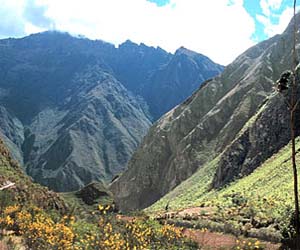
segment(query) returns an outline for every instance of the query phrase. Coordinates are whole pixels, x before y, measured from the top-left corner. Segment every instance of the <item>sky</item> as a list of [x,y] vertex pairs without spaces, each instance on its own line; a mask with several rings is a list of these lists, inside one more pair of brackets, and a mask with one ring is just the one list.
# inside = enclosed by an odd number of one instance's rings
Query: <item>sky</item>
[[100,39],[118,45],[129,39],[134,42],[156,47],[158,46],[172,53],[182,46],[203,54],[220,64],[226,65],[233,61],[236,57],[250,47],[261,41],[278,34],[282,33],[288,24],[293,14],[293,0],[0,0],[0,38],[17,37],[23,37],[30,34],[50,30],[55,30],[67,32],[74,35],[81,35],[91,39]]

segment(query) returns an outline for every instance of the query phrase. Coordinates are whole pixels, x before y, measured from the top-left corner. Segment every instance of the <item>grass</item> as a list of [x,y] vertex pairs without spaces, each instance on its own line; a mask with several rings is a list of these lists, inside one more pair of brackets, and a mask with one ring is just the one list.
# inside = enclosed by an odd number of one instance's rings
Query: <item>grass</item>
[[148,212],[155,212],[164,210],[165,206],[169,203],[170,210],[176,210],[194,206],[199,206],[203,199],[202,199],[208,191],[210,185],[216,170],[217,164],[220,158],[218,157],[206,164],[201,168],[192,176],[190,178],[183,182],[173,190],[166,195],[146,210]]
[[[150,207],[145,210],[152,213],[163,210],[168,202],[170,208],[174,211],[184,209],[188,207],[199,207],[197,206],[212,207],[216,212],[209,219],[219,223],[230,223],[244,233],[246,232],[255,234],[258,228],[267,235],[269,231],[273,232],[280,232],[282,236],[289,237],[293,233],[290,226],[293,208],[293,175],[290,157],[291,156],[290,145],[287,145],[267,160],[251,174],[241,179],[236,180],[223,188],[219,190],[209,190],[210,185],[215,172],[219,157],[208,163],[191,177]],[[300,161],[299,153],[300,149],[300,141],[298,137],[296,142],[297,156],[297,163],[299,171]]]

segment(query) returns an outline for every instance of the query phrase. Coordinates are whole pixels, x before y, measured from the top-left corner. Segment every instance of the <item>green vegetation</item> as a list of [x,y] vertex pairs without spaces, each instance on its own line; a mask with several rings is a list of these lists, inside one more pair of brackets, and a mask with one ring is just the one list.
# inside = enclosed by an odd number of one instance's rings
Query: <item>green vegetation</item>
[[97,223],[90,223],[84,220],[77,219],[76,216],[58,216],[58,214],[50,214],[36,207],[22,207],[19,205],[13,205],[5,208],[0,214],[0,227],[8,230],[12,230],[14,234],[22,236],[23,244],[27,246],[31,249],[42,250],[98,250],[118,250],[175,249],[197,249],[197,245],[184,237],[181,229],[168,225],[160,225],[156,222],[145,218],[141,218],[129,220],[122,220],[110,212],[110,206],[104,206],[100,205],[98,210],[94,217],[97,219]]
[[32,183],[31,179],[25,175],[21,169],[12,159],[8,151],[0,140],[0,186],[7,181],[16,183],[11,189],[0,190],[0,248],[19,249],[28,248],[38,250],[84,250],[111,250],[174,249],[198,249],[197,244],[184,237],[182,229],[167,225],[160,225],[157,221],[151,220],[147,216],[131,217],[123,217],[116,214],[111,196],[104,185],[100,183],[92,183],[83,189],[77,192],[63,194],[64,200],[57,194],[37,184]]
[[0,138],[0,186],[4,183],[8,181],[15,183],[15,185],[12,189],[0,191],[0,208],[2,212],[4,207],[13,204],[18,203],[24,206],[29,205],[34,205],[46,209],[55,209],[63,213],[67,209],[64,201],[60,197],[59,195],[38,184],[32,182],[31,178],[24,174],[23,170],[19,166],[12,158],[9,152],[6,148]]
[[169,204],[169,209],[174,210],[181,209],[194,206],[199,206],[203,200],[203,196],[208,192],[210,184],[212,180],[215,173],[217,164],[219,160],[219,156],[212,161],[206,164],[200,169],[191,177],[182,183],[177,187],[161,199],[146,210],[148,212],[164,211],[166,205]]
[[[209,190],[210,185],[218,158],[206,165],[190,178],[148,209],[146,211],[155,212],[164,209],[164,205],[169,201],[171,210],[179,210],[188,207],[208,207],[215,212],[209,216],[209,221],[217,223],[229,223],[235,227],[241,234],[246,233],[256,235],[256,230],[260,230],[259,237],[264,230],[265,238],[271,238],[279,231],[283,237],[290,237],[294,233],[291,226],[293,212],[293,182],[290,159],[290,145],[287,145],[266,161],[250,175],[238,180],[219,190]],[[296,144],[296,149],[298,153],[300,149],[300,141],[298,137]],[[297,159],[298,166],[300,163],[300,159]]]

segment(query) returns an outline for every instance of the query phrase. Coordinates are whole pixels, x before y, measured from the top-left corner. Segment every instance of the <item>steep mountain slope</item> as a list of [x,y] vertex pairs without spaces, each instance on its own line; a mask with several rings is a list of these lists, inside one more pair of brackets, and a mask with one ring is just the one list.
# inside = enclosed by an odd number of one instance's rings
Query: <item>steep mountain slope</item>
[[[219,155],[213,160],[208,162],[194,174],[175,188],[156,203],[152,208],[160,209],[169,201],[172,208],[180,208],[186,206],[198,206],[204,202],[208,202],[215,199],[218,194],[229,193],[225,190],[235,190],[234,193],[238,193],[242,190],[248,196],[255,194],[264,197],[264,193],[269,197],[279,196],[275,200],[282,201],[283,197],[288,193],[288,200],[277,205],[284,206],[285,202],[292,200],[292,188],[293,182],[290,155],[290,145],[287,145],[290,139],[290,132],[288,118],[288,112],[286,104],[283,99],[279,95],[273,94],[260,109],[245,125],[235,140]],[[300,119],[297,119],[296,129],[296,134],[300,135]],[[298,137],[297,144],[297,153],[298,155],[300,142]],[[299,118],[299,110],[297,115]]]
[[134,93],[140,95],[144,97],[142,89],[149,83],[149,79],[153,73],[166,65],[170,61],[173,56],[172,54],[168,53],[160,48],[149,47],[144,44],[139,45],[129,40],[123,43],[116,49],[114,53],[114,57],[108,56],[106,57],[113,69],[116,75],[117,79],[121,81],[125,87]]
[[[194,67],[191,62],[185,67],[193,69],[193,78],[187,82],[183,76],[176,80],[177,88],[171,101],[159,102],[160,107],[150,114],[153,104],[145,95],[152,89],[152,78],[160,69],[176,67],[171,72],[177,72],[177,65],[181,63],[177,55],[170,54],[159,48],[148,47],[142,44],[138,45],[128,41],[116,48],[112,45],[101,41],[93,41],[82,38],[76,38],[64,33],[46,32],[19,39],[8,39],[0,40],[0,133],[12,152],[13,157],[25,166],[27,173],[40,183],[56,191],[71,191],[76,190],[93,181],[108,181],[124,170],[127,162],[150,126],[153,114],[157,118],[167,109],[171,108],[188,95],[205,79],[221,71],[222,67],[213,63],[209,59],[201,60],[203,56],[193,53],[185,57],[185,61],[201,61],[201,66]],[[164,99],[163,88],[170,82],[160,86],[160,77],[155,77],[155,87],[151,94],[155,100],[159,97]],[[176,96],[176,91],[182,94]],[[171,63],[176,59],[177,63]]]
[[[74,89],[69,101],[60,110],[54,109],[45,109],[39,113],[30,125],[31,133],[27,135],[25,149],[32,149],[29,155],[24,154],[28,174],[36,179],[41,183],[56,190],[75,190],[94,180],[103,180],[107,181],[124,169],[127,161],[150,125],[149,121],[136,100],[110,75],[102,72],[101,68],[93,67],[75,78],[79,88],[77,94]],[[48,118],[52,119],[51,124]]]
[[149,105],[151,114],[156,118],[158,118],[178,104],[182,102],[198,88],[200,83],[217,75],[223,70],[223,67],[214,63],[208,58],[203,55],[196,53],[185,48],[183,47],[177,50],[174,56],[167,65],[159,69],[151,78],[151,84],[145,85],[142,91],[144,97]]
[[[266,110],[266,114],[262,116],[261,127],[253,127],[252,131],[242,129],[247,122],[260,108],[266,101],[268,96],[273,92],[272,88],[273,84],[279,77],[282,72],[290,67],[291,57],[292,25],[291,23],[284,33],[276,36],[249,49],[228,66],[221,75],[203,84],[194,95],[178,107],[169,112],[154,125],[129,163],[128,169],[111,187],[116,196],[118,203],[122,210],[145,208],[167,193],[198,170],[205,166],[226,149],[228,149],[221,161],[215,166],[217,170],[212,187],[219,187],[243,174],[248,174],[267,158],[289,141],[285,131],[281,137],[282,131],[286,130],[285,119],[286,115],[281,112],[276,116],[271,116],[278,110],[287,112],[286,106],[280,105],[276,108],[277,99],[272,99],[273,104]],[[274,126],[279,128],[272,136]],[[239,136],[240,140],[233,141]]]

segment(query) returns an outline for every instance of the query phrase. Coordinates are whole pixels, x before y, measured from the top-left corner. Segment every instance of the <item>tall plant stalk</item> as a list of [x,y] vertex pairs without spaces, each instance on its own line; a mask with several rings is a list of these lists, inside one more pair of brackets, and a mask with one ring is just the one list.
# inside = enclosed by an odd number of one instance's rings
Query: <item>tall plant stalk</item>
[[[295,214],[295,222],[296,238],[299,239],[300,234],[299,217],[299,209],[298,186],[298,176],[296,163],[296,159],[295,136],[295,117],[296,109],[298,105],[297,96],[297,80],[298,82],[296,68],[298,63],[297,59],[296,44],[296,36],[297,32],[296,21],[296,0],[294,0],[294,20],[293,27],[294,25],[293,36],[293,48],[292,52],[293,56],[292,73],[293,71],[292,78],[292,91],[290,105],[290,127],[291,131],[292,151],[292,166],[293,170],[294,188],[294,192]],[[298,244],[298,240],[297,241]]]

